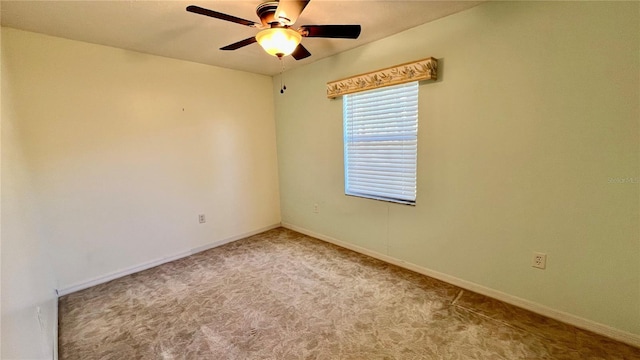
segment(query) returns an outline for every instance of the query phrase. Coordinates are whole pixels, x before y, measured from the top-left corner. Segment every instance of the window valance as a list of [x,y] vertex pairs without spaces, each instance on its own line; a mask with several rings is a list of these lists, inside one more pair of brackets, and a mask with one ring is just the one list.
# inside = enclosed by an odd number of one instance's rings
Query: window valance
[[332,81],[327,83],[327,98],[335,98],[347,94],[368,90],[415,81],[424,80],[437,80],[437,59],[430,57],[425,59],[420,60],[362,74],[343,79]]

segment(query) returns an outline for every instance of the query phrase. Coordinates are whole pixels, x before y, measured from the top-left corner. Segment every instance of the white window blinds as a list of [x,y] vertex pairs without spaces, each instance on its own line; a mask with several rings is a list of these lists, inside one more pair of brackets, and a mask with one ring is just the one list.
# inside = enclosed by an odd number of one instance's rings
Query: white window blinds
[[418,81],[364,92],[345,95],[343,99],[345,172],[345,194],[350,195],[415,205],[416,193],[417,141],[418,109]]

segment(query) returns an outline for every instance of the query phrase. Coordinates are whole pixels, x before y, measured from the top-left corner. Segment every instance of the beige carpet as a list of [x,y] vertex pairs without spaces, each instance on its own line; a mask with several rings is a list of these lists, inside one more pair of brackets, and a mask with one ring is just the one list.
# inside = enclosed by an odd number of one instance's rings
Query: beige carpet
[[60,299],[60,324],[59,359],[408,359],[640,359],[640,350],[534,314],[450,285],[323,242],[283,228],[279,228],[101,285],[65,296]]

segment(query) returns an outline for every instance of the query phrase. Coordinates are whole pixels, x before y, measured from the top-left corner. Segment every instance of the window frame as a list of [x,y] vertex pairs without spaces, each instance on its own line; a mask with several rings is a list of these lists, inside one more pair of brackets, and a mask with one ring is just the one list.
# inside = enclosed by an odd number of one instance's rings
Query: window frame
[[[417,172],[419,103],[419,81],[405,83],[361,92],[343,95],[343,138],[344,164],[344,195],[415,206],[417,199]],[[411,168],[407,172],[406,165]],[[352,176],[355,171],[359,175]],[[352,155],[355,151],[359,155]],[[357,106],[354,102],[360,102]]]

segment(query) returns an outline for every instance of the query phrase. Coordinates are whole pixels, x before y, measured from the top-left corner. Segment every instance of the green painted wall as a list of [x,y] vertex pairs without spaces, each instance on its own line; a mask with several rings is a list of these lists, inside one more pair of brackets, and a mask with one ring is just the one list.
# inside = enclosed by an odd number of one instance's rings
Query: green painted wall
[[[640,90],[640,2],[491,2],[286,73],[288,92],[275,98],[282,216],[283,222],[375,251],[567,313],[635,334],[640,334],[640,269],[639,198],[640,165],[639,148]],[[325,82],[430,56],[440,59],[440,80],[420,85],[418,197],[416,207],[397,205],[343,195],[342,101],[325,98]],[[548,253],[547,269],[543,271],[530,267],[533,251]],[[313,213],[313,203],[319,204],[319,213]],[[273,91],[280,88],[276,77]]]

